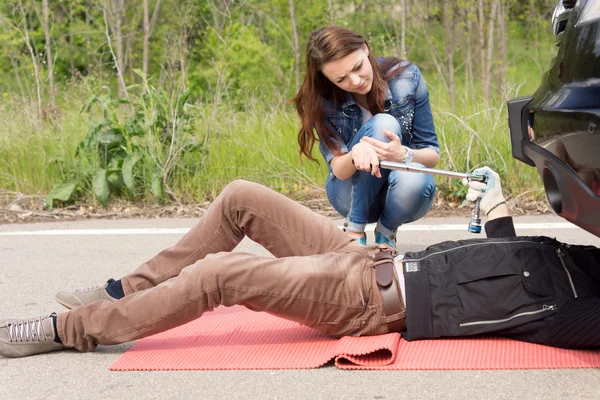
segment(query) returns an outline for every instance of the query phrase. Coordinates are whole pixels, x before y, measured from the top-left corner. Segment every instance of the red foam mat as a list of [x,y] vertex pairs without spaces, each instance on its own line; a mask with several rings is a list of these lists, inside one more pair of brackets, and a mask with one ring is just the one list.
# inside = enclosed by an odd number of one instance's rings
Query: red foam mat
[[257,313],[238,306],[228,308],[221,307],[186,325],[140,340],[111,366],[110,370],[211,370],[234,369],[305,369],[316,368],[334,360],[336,366],[343,369],[437,370],[446,369],[537,369],[566,368],[600,368],[600,351],[567,350],[504,339],[476,338],[466,339],[447,339],[407,342],[396,333],[371,337],[346,337],[336,340],[307,327],[264,313]]

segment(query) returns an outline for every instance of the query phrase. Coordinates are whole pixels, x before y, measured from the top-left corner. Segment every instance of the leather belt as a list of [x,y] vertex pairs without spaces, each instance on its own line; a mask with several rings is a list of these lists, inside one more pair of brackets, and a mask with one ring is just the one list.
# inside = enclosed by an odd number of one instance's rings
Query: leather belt
[[379,252],[374,255],[376,274],[376,281],[383,300],[383,311],[385,315],[383,318],[383,322],[388,324],[389,330],[397,332],[404,330],[406,327],[406,309],[400,291],[395,272],[393,250],[384,245],[379,247]]

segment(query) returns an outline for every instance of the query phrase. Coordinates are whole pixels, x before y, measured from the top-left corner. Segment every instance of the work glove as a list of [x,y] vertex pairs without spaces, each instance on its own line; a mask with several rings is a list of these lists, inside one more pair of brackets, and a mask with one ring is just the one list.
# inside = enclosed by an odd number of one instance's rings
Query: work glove
[[468,186],[468,189],[466,199],[474,203],[477,199],[481,199],[480,204],[480,209],[484,212],[486,216],[494,209],[500,205],[507,203],[503,195],[499,175],[487,166],[473,171],[473,175],[485,176],[486,180],[485,182],[480,182],[463,178],[462,183]]

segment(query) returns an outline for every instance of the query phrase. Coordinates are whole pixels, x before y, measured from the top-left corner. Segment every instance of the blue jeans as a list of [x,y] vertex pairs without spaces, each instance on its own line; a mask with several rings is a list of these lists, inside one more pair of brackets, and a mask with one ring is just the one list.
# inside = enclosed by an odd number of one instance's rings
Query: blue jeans
[[[340,214],[348,219],[348,229],[357,232],[363,232],[367,223],[377,222],[377,230],[387,237],[391,236],[400,225],[420,219],[431,209],[436,188],[433,175],[393,170],[381,169],[382,178],[378,178],[365,171],[358,171],[349,179],[343,181],[330,174],[326,184],[326,190],[329,201]],[[390,141],[383,132],[383,128],[401,136],[401,129],[396,119],[388,114],[377,114],[361,127],[351,141],[349,150],[363,137],[368,136],[384,142]],[[416,162],[415,165],[422,166]]]

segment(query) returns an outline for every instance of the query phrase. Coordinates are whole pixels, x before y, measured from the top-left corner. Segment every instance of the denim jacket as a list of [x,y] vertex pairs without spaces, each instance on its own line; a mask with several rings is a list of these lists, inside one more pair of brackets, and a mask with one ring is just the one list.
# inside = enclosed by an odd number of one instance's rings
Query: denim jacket
[[[402,132],[401,143],[413,149],[433,148],[439,154],[439,147],[429,100],[429,94],[420,71],[416,64],[412,64],[403,71],[389,80],[384,107],[385,112],[395,117],[401,126]],[[333,132],[337,132],[337,137],[342,154],[349,152],[348,146],[362,125],[362,111],[350,93],[346,92],[343,103],[334,105],[332,100],[322,99],[325,110],[326,124]],[[321,139],[319,147],[322,154],[328,164],[334,156],[326,147]],[[403,61],[400,65],[406,65],[407,61]],[[379,63],[384,59],[378,59]]]

